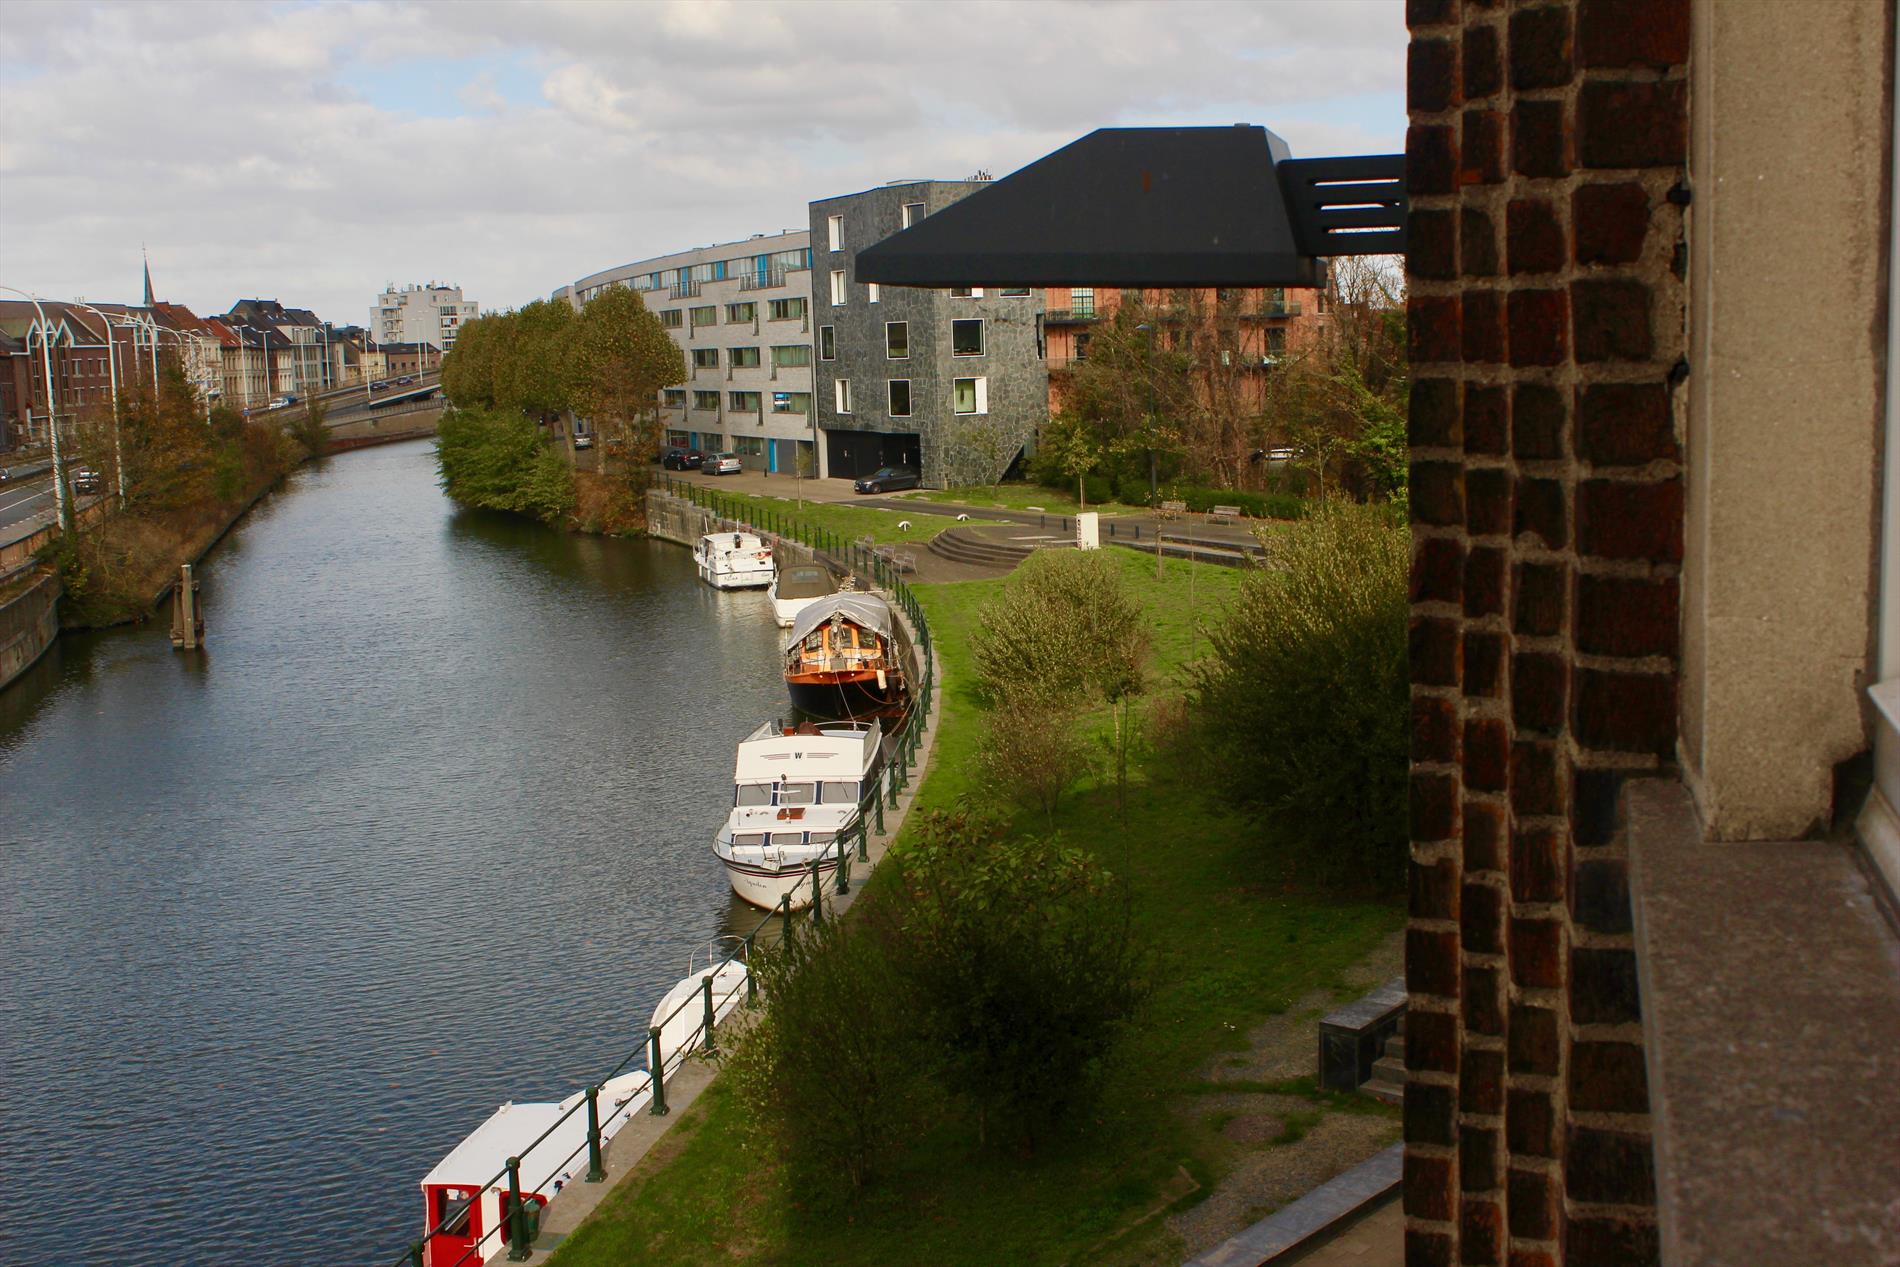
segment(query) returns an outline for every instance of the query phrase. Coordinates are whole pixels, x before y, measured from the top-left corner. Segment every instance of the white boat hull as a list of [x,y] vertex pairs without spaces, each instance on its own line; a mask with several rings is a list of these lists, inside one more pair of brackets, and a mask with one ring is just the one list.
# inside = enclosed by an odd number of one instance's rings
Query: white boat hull
[[774,591],[772,598],[775,620],[780,628],[790,628],[794,623],[799,612],[812,603],[822,601],[825,596],[796,599],[779,599]]
[[[812,898],[811,867],[809,861],[801,865],[781,867],[755,864],[721,857],[734,893],[749,904],[767,911],[780,910],[785,896],[790,893],[790,910],[803,911],[810,907]],[[835,894],[837,860],[836,845],[819,862],[819,883],[823,887],[827,901]],[[853,852],[853,846],[846,845],[847,853]]]
[[711,567],[702,562],[699,571],[702,580],[718,589],[765,588],[771,584],[774,575],[769,565],[763,571],[730,570]]

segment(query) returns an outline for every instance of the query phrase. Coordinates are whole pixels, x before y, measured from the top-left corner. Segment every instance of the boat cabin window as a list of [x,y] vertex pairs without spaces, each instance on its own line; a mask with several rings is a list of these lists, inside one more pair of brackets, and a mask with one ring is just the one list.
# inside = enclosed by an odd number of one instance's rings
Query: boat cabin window
[[735,833],[733,840],[734,847],[749,846],[763,846],[766,842],[767,833]]
[[812,652],[822,651],[824,646],[824,631],[820,628],[806,637],[804,645],[805,650]]
[[829,843],[835,840],[836,832],[824,831],[822,832],[809,832],[808,839],[811,844],[820,844]]
[[739,806],[766,806],[772,804],[772,785],[764,783],[745,783],[736,785],[735,804]]
[[859,783],[855,781],[828,781],[823,785],[822,802],[826,804],[834,804],[855,803],[860,797]]
[[437,1190],[435,1221],[442,1235],[464,1237],[468,1235],[472,1193],[462,1189],[445,1188]]
[[782,806],[812,805],[817,803],[817,785],[811,782],[786,782],[779,786],[777,803]]

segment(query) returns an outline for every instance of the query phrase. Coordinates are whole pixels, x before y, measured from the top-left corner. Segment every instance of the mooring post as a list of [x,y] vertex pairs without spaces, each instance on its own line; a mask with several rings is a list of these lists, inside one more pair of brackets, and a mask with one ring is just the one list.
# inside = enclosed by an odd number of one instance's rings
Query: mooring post
[[747,990],[747,1005],[755,1004],[757,996],[756,977],[752,970],[750,961],[753,953],[755,933],[748,933],[744,940]]
[[598,1101],[600,1087],[596,1084],[588,1086],[587,1093],[589,1169],[585,1177],[586,1182],[595,1183],[603,1181],[605,1177],[604,1163],[602,1153]]
[[836,892],[840,895],[848,895],[849,889],[847,843],[842,834],[836,837],[837,869]]
[[703,1050],[709,1054],[716,1054],[716,1042],[714,1034],[716,1019],[713,984],[713,974],[709,972],[703,979],[703,1000],[704,1008],[703,1027],[704,1031]]
[[651,1027],[650,1032],[650,1079],[651,1093],[650,1114],[654,1116],[666,1116],[669,1111],[665,1099],[664,1070],[660,1027]]
[[526,1226],[526,1214],[520,1188],[519,1169],[520,1161],[518,1157],[508,1157],[507,1162],[510,1208],[507,1233],[509,1242],[508,1260],[514,1262],[526,1261],[531,1255]]
[[823,923],[822,895],[823,891],[821,877],[821,858],[814,858],[811,864],[812,900],[811,904],[813,923]]

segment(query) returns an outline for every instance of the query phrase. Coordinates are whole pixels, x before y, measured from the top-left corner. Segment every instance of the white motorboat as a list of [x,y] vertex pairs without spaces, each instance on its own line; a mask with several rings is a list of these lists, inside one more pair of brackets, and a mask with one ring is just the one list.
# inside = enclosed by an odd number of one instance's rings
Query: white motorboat
[[876,721],[762,725],[737,746],[734,804],[714,843],[714,851],[724,865],[734,892],[742,899],[762,909],[776,909],[788,893],[795,911],[811,905],[813,862],[818,864],[819,884],[835,883],[839,837],[857,822],[861,798],[872,789],[880,767],[881,731]]
[[694,557],[702,580],[719,589],[758,588],[771,585],[775,574],[772,548],[755,533],[741,531],[704,534],[695,546]]
[[[742,960],[734,960],[691,972],[674,986],[655,1008],[648,1028],[660,1030],[662,1061],[666,1077],[670,1077],[684,1059],[703,1048],[705,1013],[703,999],[707,978],[711,981],[716,1026],[745,999],[748,968]],[[649,1047],[648,1064],[652,1065],[652,1053]]]
[[768,594],[773,606],[776,623],[783,628],[791,628],[800,611],[811,604],[836,593],[839,588],[829,570],[816,563],[788,565],[777,571]]

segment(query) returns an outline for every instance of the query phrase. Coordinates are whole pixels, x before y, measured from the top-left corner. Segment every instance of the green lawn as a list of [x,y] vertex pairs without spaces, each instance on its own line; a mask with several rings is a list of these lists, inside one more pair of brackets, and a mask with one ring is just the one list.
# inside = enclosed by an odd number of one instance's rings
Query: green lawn
[[[996,486],[975,486],[942,490],[921,490],[897,496],[935,502],[982,507],[990,506],[1019,511],[1039,510],[1054,514],[1073,514],[1080,508],[1074,495],[1031,484],[1007,483]],[[1148,506],[1110,502],[1101,504],[1091,503],[1086,509],[1109,514],[1147,514]]]
[[[951,517],[921,512],[914,514],[856,505],[806,500],[801,507],[791,496],[783,497],[730,494],[714,489],[728,511],[755,523],[769,525],[772,516],[826,531],[846,541],[860,540],[868,534],[881,543],[910,541],[920,545],[956,522]],[[1000,522],[973,518],[968,523],[979,525]],[[897,526],[906,521],[912,525],[908,532]]]
[[[735,1096],[717,1080],[658,1149],[557,1252],[558,1267],[635,1264],[1019,1264],[1153,1261],[1167,1249],[1162,1218],[1143,1215],[1196,1201],[1244,1153],[1201,1108],[1207,1063],[1221,1052],[1242,1049],[1248,1029],[1313,989],[1326,989],[1402,922],[1402,902],[1335,897],[1308,889],[1281,864],[1253,821],[1218,806],[1165,762],[1150,758],[1134,772],[1126,823],[1115,813],[1111,788],[1085,788],[1065,802],[1057,827],[1131,881],[1137,927],[1151,951],[1155,990],[1110,1075],[1108,1097],[1076,1137],[1029,1160],[980,1148],[964,1129],[943,1126],[920,1134],[905,1167],[853,1201],[782,1190],[767,1141],[746,1120]],[[1005,584],[999,580],[917,586],[942,655],[945,688],[937,744],[917,806],[944,809],[977,791],[970,769],[981,738],[981,706],[970,690],[968,636],[981,606]],[[1115,551],[1154,616],[1157,695],[1205,641],[1203,628],[1241,583],[1235,570],[1170,560],[1158,582],[1151,559]],[[1295,1083],[1277,1089],[1309,1100],[1312,1112],[1384,1112]],[[1276,1144],[1296,1141],[1313,1117],[1302,1113]],[[873,901],[884,871],[874,875],[865,899]]]

